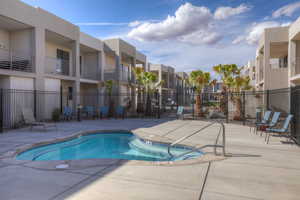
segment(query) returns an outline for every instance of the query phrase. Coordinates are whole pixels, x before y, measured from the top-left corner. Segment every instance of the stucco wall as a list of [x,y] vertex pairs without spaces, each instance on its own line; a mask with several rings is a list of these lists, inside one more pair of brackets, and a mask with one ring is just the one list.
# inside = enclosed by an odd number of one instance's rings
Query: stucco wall
[[82,32],[80,32],[80,43],[87,46],[99,51],[102,51],[103,49],[103,45],[102,41],[89,35]]
[[59,92],[60,91],[61,81],[62,80],[56,79],[45,78],[45,91],[55,92]]
[[106,63],[105,66],[105,70],[114,70],[116,67],[116,62],[115,57],[108,54],[105,54],[105,59]]
[[10,79],[11,83],[10,84],[11,89],[28,90],[34,90],[35,86],[34,88],[34,79],[30,78],[16,77],[11,76]]
[[300,16],[294,23],[290,25],[289,34],[289,38],[292,39],[298,34],[300,33]]
[[10,35],[8,31],[0,29],[0,50],[3,49],[8,51],[10,48]]
[[33,30],[31,29],[27,29],[23,30],[11,32],[10,37],[10,45],[11,51],[15,52],[20,56],[24,56],[31,57],[33,54],[33,50],[32,52],[33,46]]

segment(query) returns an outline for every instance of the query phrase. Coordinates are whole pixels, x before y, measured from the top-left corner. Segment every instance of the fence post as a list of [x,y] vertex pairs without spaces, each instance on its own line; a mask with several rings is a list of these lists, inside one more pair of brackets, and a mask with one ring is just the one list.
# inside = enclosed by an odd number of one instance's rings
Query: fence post
[[246,111],[246,104],[245,91],[242,91],[242,98],[243,96],[242,100],[242,104],[243,102],[242,106],[243,124],[244,126],[246,123],[246,115],[245,117]]
[[160,97],[161,99],[160,94],[161,93],[157,92],[157,98],[158,96],[157,101],[158,99],[157,104],[158,108],[157,110],[158,114],[157,112],[157,118],[160,119]]
[[266,109],[269,110],[269,99],[270,91],[269,90],[265,91],[267,92],[266,95],[267,95],[266,100]]
[[37,118],[37,92],[35,88],[33,95],[34,93],[34,101],[33,99],[34,107],[33,105],[34,109],[34,117]]
[[60,88],[60,112],[63,113],[63,90],[61,85]]
[[1,87],[0,92],[0,133],[3,133],[3,90]]
[[229,96],[229,92],[227,90],[225,94],[226,102],[226,114],[225,112],[226,116],[226,123],[229,123],[229,101],[228,100]]
[[192,112],[193,120],[195,120],[194,110],[195,100],[195,96],[193,92],[192,99]]

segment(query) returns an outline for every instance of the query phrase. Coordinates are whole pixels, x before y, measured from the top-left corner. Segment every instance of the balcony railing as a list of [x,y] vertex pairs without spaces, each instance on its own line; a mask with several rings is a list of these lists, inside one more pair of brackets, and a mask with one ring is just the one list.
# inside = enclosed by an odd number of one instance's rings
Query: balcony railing
[[70,74],[70,62],[69,60],[57,59],[59,58],[46,57],[45,62],[46,60],[45,68],[45,72],[49,74],[62,75],[69,76]]
[[116,80],[121,81],[134,83],[135,82],[134,75],[130,73],[130,70],[129,72],[128,68],[124,70],[124,68],[119,68],[119,71],[114,70],[116,69],[110,70],[106,69],[105,71],[104,69],[104,79],[107,80]]
[[0,49],[0,69],[4,69],[16,71],[33,72],[33,69],[32,56],[26,55],[26,53],[23,53],[15,51],[10,51],[2,49]]
[[90,72],[82,72],[81,74],[81,78],[85,79],[96,80],[96,81],[101,80],[101,72],[92,72],[94,73]]

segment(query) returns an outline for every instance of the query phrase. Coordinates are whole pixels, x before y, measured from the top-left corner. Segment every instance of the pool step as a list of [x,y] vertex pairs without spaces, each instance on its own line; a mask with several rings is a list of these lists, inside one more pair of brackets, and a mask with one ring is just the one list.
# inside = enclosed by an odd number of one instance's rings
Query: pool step
[[166,159],[170,158],[167,152],[167,147],[163,146],[153,145],[151,143],[147,143],[137,138],[135,138],[129,142],[129,145],[131,148],[143,153],[149,154],[153,154],[158,155],[162,157],[166,157]]

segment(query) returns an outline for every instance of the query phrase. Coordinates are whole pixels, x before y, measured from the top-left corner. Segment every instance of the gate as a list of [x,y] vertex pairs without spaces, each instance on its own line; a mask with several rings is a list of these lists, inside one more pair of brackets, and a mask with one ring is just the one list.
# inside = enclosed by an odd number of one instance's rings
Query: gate
[[298,144],[299,142],[300,144],[300,86],[296,86],[296,87],[291,88],[291,112],[294,116],[294,119],[292,125],[291,132],[292,136]]

